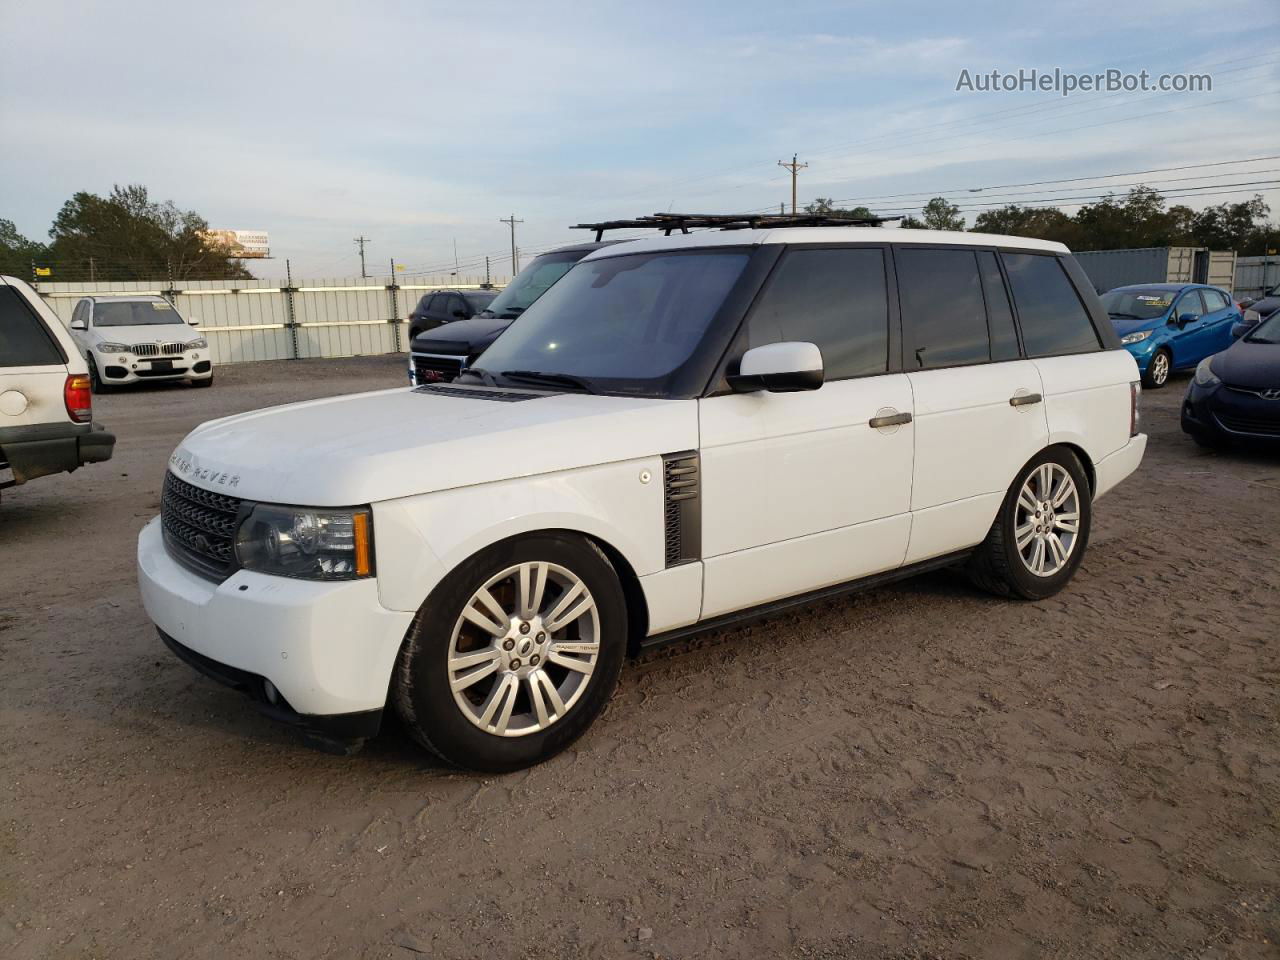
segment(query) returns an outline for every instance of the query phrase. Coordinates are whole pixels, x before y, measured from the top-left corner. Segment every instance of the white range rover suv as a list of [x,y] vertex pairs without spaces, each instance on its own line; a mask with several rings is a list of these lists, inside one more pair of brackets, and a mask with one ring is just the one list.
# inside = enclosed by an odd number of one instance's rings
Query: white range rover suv
[[343,744],[374,735],[389,704],[420,743],[455,764],[491,771],[518,769],[562,751],[595,719],[614,689],[625,657],[649,645],[811,599],[941,566],[964,566],[978,585],[1016,599],[1043,599],[1064,588],[1085,555],[1094,502],[1139,466],[1147,442],[1138,429],[1139,376],[1080,267],[1061,244],[1003,236],[847,227],[707,231],[606,246],[580,261],[454,382],[387,390],[267,409],[203,424],[174,451],[164,480],[162,513],[139,534],[138,566],[145,609],[177,657],[250,695],[268,713]]
[[136,383],[146,380],[188,380],[192,386],[211,387],[213,382],[213,368],[207,340],[195,329],[200,321],[194,318],[184,319],[167,299],[153,295],[90,297],[81,299],[74,309],[69,328],[88,366],[93,392],[98,393],[116,386]]

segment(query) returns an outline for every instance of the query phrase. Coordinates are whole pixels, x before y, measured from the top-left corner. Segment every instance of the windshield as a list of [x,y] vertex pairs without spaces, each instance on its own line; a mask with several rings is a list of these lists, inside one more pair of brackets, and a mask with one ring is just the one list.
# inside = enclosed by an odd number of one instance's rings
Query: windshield
[[1147,320],[1156,318],[1167,312],[1175,295],[1174,291],[1155,289],[1114,290],[1100,297],[1104,307],[1113,318]]
[[180,324],[184,322],[178,313],[165,301],[133,301],[131,302],[99,302],[95,304],[93,312],[93,323],[95,327],[115,327],[166,324]]
[[1248,342],[1273,344],[1280,343],[1280,312],[1278,312],[1256,326],[1244,337]]
[[494,376],[509,371],[532,371],[578,378],[600,388],[599,380],[610,381],[607,388],[623,392],[651,392],[652,384],[639,383],[667,377],[690,358],[725,298],[741,274],[751,254],[745,250],[702,250],[628,255],[583,261],[572,269],[482,354],[476,365]]
[[576,263],[591,251],[574,251],[563,253],[549,253],[538,257],[516,276],[512,281],[489,305],[485,313],[495,317],[512,318],[522,313],[537,300],[552,286]]

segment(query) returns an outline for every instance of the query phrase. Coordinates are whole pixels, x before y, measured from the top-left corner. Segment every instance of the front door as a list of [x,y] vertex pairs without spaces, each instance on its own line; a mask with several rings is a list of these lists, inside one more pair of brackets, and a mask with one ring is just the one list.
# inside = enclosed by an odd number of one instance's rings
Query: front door
[[730,360],[731,367],[747,348],[785,340],[817,343],[824,357],[825,382],[819,390],[788,394],[720,392],[700,401],[702,489],[703,618],[711,617],[896,568],[903,563],[910,529],[909,512],[915,426],[909,422],[873,427],[876,418],[906,419],[913,409],[910,382],[891,362],[893,304],[890,260],[886,247],[850,246],[791,246],[778,263],[751,312]]

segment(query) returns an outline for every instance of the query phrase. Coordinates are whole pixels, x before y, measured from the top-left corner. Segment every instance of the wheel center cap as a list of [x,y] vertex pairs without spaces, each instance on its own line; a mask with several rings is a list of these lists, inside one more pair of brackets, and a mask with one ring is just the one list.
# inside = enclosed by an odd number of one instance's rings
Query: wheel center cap
[[528,656],[534,649],[534,641],[528,637],[524,637],[518,642],[516,649],[519,656],[524,657]]

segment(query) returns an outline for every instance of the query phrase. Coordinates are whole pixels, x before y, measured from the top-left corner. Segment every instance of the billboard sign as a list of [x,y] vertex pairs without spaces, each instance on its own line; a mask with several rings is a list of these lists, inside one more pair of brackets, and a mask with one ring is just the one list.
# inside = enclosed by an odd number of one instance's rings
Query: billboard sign
[[263,231],[241,230],[208,230],[204,235],[208,243],[225,251],[226,256],[243,259],[270,257],[268,232]]

